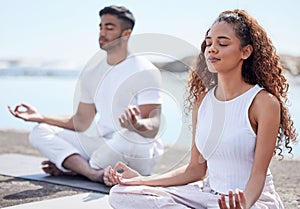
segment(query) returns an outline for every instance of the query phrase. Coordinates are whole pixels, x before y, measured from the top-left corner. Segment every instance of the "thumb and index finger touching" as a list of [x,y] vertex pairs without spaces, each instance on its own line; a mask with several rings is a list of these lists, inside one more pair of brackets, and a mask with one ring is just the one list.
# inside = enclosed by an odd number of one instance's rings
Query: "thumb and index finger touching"
[[118,173],[122,173],[127,170],[128,170],[128,167],[122,162],[118,162],[114,167],[114,169],[113,170]]
[[14,108],[14,111],[12,107],[8,105],[8,108],[10,112],[19,112],[20,110],[18,109],[22,108],[29,109],[31,108],[31,106],[24,103],[22,103],[18,105]]

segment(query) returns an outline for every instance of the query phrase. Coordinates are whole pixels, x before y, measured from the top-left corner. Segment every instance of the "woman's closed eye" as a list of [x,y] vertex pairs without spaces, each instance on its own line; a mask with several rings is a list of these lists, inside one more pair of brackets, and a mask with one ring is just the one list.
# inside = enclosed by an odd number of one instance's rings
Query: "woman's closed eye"
[[[229,45],[226,43],[218,43],[219,46],[224,47]],[[213,45],[212,43],[206,43],[206,47],[209,47]]]

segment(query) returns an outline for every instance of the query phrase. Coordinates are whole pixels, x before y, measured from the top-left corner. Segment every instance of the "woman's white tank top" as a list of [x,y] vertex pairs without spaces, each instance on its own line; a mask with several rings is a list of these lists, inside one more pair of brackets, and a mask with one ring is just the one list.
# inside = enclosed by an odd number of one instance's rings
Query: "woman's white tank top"
[[253,100],[259,91],[264,89],[256,85],[239,96],[229,101],[219,101],[215,96],[215,87],[209,91],[203,100],[198,111],[198,117],[195,142],[198,149],[203,156],[207,160],[208,170],[208,178],[211,188],[216,191],[222,193],[228,193],[229,188],[234,190],[237,188],[244,190],[251,173],[254,156],[254,152],[256,143],[256,135],[251,126],[248,113]]

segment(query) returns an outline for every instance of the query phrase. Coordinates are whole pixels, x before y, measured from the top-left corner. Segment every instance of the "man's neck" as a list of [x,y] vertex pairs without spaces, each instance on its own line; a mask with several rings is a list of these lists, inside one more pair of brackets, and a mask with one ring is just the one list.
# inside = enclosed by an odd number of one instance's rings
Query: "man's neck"
[[120,48],[116,49],[115,49],[107,52],[107,63],[110,65],[116,65],[126,59],[128,55],[128,51],[126,47],[126,49]]

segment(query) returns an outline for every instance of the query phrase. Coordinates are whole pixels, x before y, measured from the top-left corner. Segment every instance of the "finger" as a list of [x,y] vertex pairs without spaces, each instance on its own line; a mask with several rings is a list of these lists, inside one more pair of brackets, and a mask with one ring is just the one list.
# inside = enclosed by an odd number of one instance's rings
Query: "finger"
[[[113,170],[112,168],[112,175],[111,173],[112,180],[113,182],[121,184],[122,183],[121,179],[122,181],[122,175],[123,175],[122,173],[127,169],[128,170],[127,166],[123,163],[122,162],[118,162],[114,168]],[[123,172],[119,172],[122,170]]]
[[225,209],[223,206],[222,200],[220,199],[218,199],[218,204],[220,209]]
[[114,185],[113,184],[110,177],[111,173],[110,175],[110,171],[112,168],[113,167],[109,166],[105,168],[104,171],[103,181],[105,185],[110,186]]
[[130,108],[128,110],[130,118],[131,119],[135,118],[136,116],[135,112]]
[[122,114],[119,118],[119,121],[121,125],[125,125],[125,120],[126,122],[125,118],[124,114],[123,116]]
[[113,185],[108,178],[103,177],[103,181],[106,186],[112,186]]
[[241,206],[239,200],[239,196],[236,192],[236,194],[234,194],[235,202],[235,207],[238,208],[236,209],[241,208]]
[[137,116],[135,112],[131,109],[129,109],[131,116],[131,118],[130,118],[133,124],[137,121]]
[[8,108],[11,114],[14,114],[12,115],[16,116],[16,114],[14,110],[9,106],[8,107]]
[[121,161],[118,161],[115,165],[113,169],[114,170],[116,171],[118,168],[123,168],[127,166]]
[[227,204],[225,197],[224,193],[223,195],[222,193],[221,200],[222,198],[223,208],[226,209],[228,208],[226,202]]
[[116,175],[115,174],[114,170],[110,171],[112,172],[111,175],[112,178],[114,182],[118,182],[117,179]]
[[41,165],[48,165],[52,163],[51,161],[47,160],[43,161],[42,160]]
[[18,112],[18,110],[21,106],[22,105],[17,105],[14,110],[14,112]]
[[119,119],[119,123],[122,124],[123,124],[123,121],[121,117],[117,118]]
[[21,103],[21,106],[27,109],[30,107],[30,106],[24,103]]
[[114,170],[117,171],[120,169],[122,169],[124,171],[128,170],[128,167],[122,162],[120,161],[115,165]]
[[132,119],[132,115],[130,109],[126,109],[125,111],[126,117],[127,120],[131,120]]
[[21,113],[27,112],[29,108],[25,107],[21,104],[21,105],[18,106],[18,112]]
[[103,181],[105,185],[109,184],[109,182],[107,176],[103,176]]
[[14,110],[9,106],[8,107],[9,110],[11,114],[18,118],[25,120],[24,118],[20,116],[21,111],[20,113],[19,108],[21,106],[17,105],[19,106],[16,106]]
[[218,199],[218,204],[220,209],[222,209],[222,204],[220,199]]
[[235,204],[234,206],[234,199],[232,190],[229,190],[229,208],[234,208]]
[[126,113],[125,115],[122,115],[121,117],[123,121],[123,123],[126,123],[127,119]]
[[139,110],[135,107],[130,107],[128,108],[132,116],[133,115],[135,116],[139,115]]
[[219,200],[221,201],[218,201],[218,203],[221,209],[227,209],[226,201],[225,196],[224,194],[221,194],[221,198]]
[[240,190],[239,195],[239,199],[241,204],[244,204],[246,201],[245,195],[243,191],[242,193]]
[[140,114],[140,110],[135,106],[133,107],[132,108],[132,109],[135,113],[135,115],[139,115]]
[[104,176],[108,176],[109,174],[109,170],[113,167],[109,166],[105,168],[104,171]]
[[238,208],[242,208],[242,205],[245,204],[246,201],[245,196],[243,192],[244,191],[241,191],[237,189],[236,193],[237,193],[238,200],[238,204],[236,204],[237,209]]
[[114,185],[118,183],[114,180],[113,175],[113,171],[112,167],[109,171],[109,177],[108,175],[109,179],[110,183],[111,181],[111,185]]
[[116,171],[113,171],[113,176],[112,174],[113,181],[119,184],[122,184],[121,178],[120,174],[116,173]]

